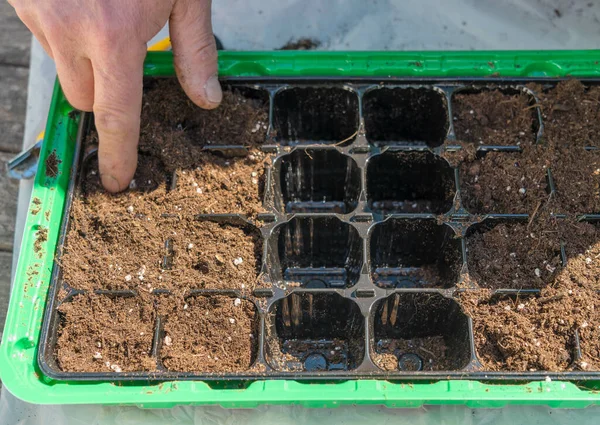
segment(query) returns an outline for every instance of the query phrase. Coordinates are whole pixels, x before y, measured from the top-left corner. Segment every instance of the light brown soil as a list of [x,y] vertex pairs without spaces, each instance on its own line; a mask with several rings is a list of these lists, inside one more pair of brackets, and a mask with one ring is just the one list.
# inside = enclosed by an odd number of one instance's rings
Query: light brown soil
[[168,370],[207,373],[232,372],[240,372],[248,370],[256,359],[258,347],[258,328],[259,322],[255,307],[251,302],[224,296],[198,296],[176,301],[169,297],[164,297],[160,300],[159,309],[161,315],[166,318],[161,354],[162,363]]
[[64,371],[75,372],[116,372],[149,371],[155,370],[156,362],[151,356],[155,312],[151,303],[140,297],[119,297],[111,298],[106,295],[76,295],[72,301],[63,303],[58,309],[62,317],[57,345],[57,357],[60,368]]

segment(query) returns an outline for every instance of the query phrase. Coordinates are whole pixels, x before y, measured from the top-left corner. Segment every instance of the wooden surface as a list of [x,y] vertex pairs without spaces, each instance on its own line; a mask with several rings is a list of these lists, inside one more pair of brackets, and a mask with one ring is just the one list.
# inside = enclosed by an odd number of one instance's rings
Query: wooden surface
[[18,187],[18,182],[8,179],[5,167],[6,161],[21,150],[26,110],[29,58],[31,36],[26,27],[20,22],[13,9],[5,0],[0,0],[0,336],[3,330],[10,289],[12,255]]
[[30,42],[31,36],[27,28],[23,25],[10,5],[4,0],[0,1],[0,65],[9,65],[18,66],[26,68],[29,66],[29,62]]

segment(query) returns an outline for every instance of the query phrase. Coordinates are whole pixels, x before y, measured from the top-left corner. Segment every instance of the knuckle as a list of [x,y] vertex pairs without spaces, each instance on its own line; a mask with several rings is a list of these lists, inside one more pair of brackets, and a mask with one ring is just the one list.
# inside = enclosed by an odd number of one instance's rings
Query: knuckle
[[99,104],[101,105],[96,104],[93,109],[94,113],[94,119],[96,127],[100,132],[107,136],[122,137],[128,135],[132,130],[132,119],[127,115],[125,111],[117,107]]

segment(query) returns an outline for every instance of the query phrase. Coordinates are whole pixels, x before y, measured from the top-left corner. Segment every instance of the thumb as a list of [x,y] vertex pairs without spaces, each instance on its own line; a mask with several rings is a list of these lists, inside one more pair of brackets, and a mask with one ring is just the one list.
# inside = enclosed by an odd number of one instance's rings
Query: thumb
[[206,109],[212,109],[218,106],[222,99],[222,92],[218,78],[217,52],[215,39],[212,31],[211,16],[211,0],[176,0],[171,14],[169,26],[174,56],[175,68],[182,87],[190,99],[199,106]]

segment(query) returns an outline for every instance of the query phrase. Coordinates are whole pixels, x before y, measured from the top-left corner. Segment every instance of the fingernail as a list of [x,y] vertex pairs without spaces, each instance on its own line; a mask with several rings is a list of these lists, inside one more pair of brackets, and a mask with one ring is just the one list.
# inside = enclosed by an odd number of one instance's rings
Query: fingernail
[[122,190],[121,185],[120,185],[118,180],[113,176],[109,174],[101,174],[101,181],[103,186],[108,192],[115,193],[119,192]]
[[212,103],[217,103],[217,104],[221,102],[223,96],[222,91],[217,75],[212,75],[207,81],[204,87],[207,99]]

